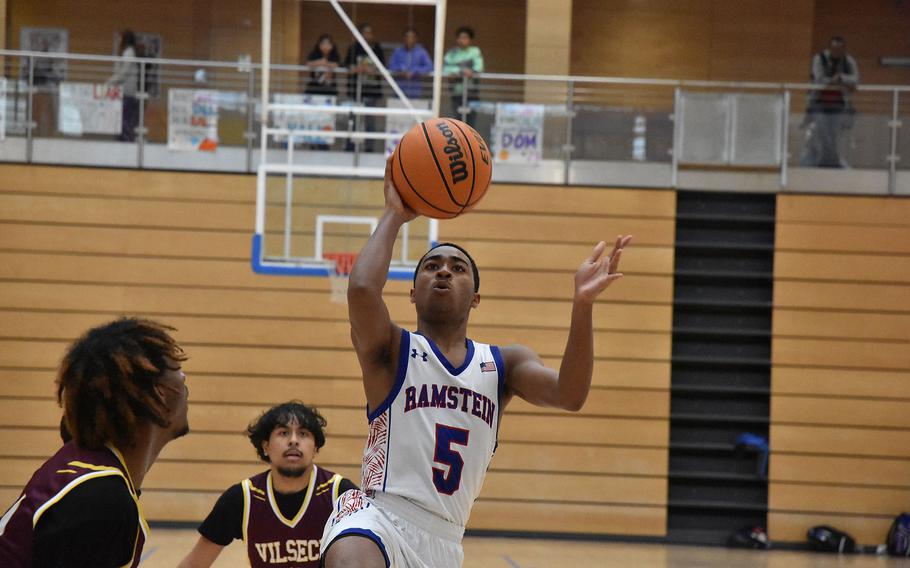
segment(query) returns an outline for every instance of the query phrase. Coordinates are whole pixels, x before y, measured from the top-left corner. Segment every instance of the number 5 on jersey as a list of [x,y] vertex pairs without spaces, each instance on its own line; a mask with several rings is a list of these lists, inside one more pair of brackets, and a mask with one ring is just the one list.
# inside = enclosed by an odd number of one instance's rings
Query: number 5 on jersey
[[438,492],[448,495],[452,495],[459,490],[464,462],[460,453],[452,448],[453,444],[467,447],[469,435],[469,431],[464,429],[452,427],[436,423],[436,442],[434,458],[434,462],[448,466],[448,473],[437,467],[432,467],[432,476],[434,485]]

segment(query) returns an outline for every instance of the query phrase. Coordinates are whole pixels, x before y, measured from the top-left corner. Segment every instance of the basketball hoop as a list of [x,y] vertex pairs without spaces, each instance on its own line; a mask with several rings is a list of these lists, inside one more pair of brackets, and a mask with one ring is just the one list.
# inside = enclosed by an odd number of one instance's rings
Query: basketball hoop
[[331,287],[331,301],[334,303],[346,304],[349,275],[357,255],[356,253],[346,252],[331,253],[327,252],[322,255],[324,261],[326,266]]

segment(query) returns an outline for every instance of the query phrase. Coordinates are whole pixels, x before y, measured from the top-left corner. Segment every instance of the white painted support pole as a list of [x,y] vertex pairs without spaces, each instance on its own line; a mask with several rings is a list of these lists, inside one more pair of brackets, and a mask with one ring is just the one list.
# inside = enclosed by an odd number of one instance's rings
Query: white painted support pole
[[330,0],[331,4],[349,30],[366,52],[379,72],[383,76],[397,96],[404,104],[406,108],[412,112],[416,123],[421,123],[421,118],[417,110],[413,106],[410,100],[402,91],[383,63],[378,58],[372,48],[362,35],[353,22],[348,16],[337,0]]
[[261,126],[260,147],[261,153],[260,162],[265,159],[267,147],[267,136],[264,129],[268,127],[269,121],[269,94],[271,58],[270,56],[271,36],[271,22],[272,4],[271,0],[262,0],[262,33],[261,48],[262,52],[261,83],[261,107],[260,122]]
[[445,25],[447,10],[447,0],[438,0],[435,12],[434,59],[434,69],[432,91],[432,105],[431,107],[434,117],[439,117],[441,112],[441,103],[442,73],[444,53],[443,49],[445,37]]

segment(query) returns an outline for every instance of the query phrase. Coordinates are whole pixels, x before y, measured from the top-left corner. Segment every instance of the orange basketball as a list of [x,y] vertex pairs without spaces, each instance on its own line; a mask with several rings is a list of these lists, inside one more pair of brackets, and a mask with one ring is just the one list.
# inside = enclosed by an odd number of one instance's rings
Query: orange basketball
[[421,215],[438,219],[453,218],[473,208],[484,195],[490,182],[492,170],[492,158],[486,142],[472,127],[458,120],[443,118],[429,120],[415,126],[402,137],[392,156],[392,180],[406,205]]

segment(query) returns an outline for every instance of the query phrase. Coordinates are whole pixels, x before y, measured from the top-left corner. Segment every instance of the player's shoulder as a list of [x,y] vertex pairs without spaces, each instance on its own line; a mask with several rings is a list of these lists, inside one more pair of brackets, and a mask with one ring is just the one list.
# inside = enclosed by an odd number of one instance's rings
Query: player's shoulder
[[116,475],[94,477],[84,480],[60,498],[55,506],[60,511],[91,511],[96,515],[101,512],[105,516],[115,517],[136,514],[137,508],[136,502],[124,477]]
[[246,480],[239,482],[234,484],[228,487],[222,494],[221,498],[236,499],[242,499],[242,494],[243,490],[242,485]]
[[513,367],[526,361],[539,359],[539,355],[531,348],[521,344],[512,344],[498,347],[500,353],[507,367]]

